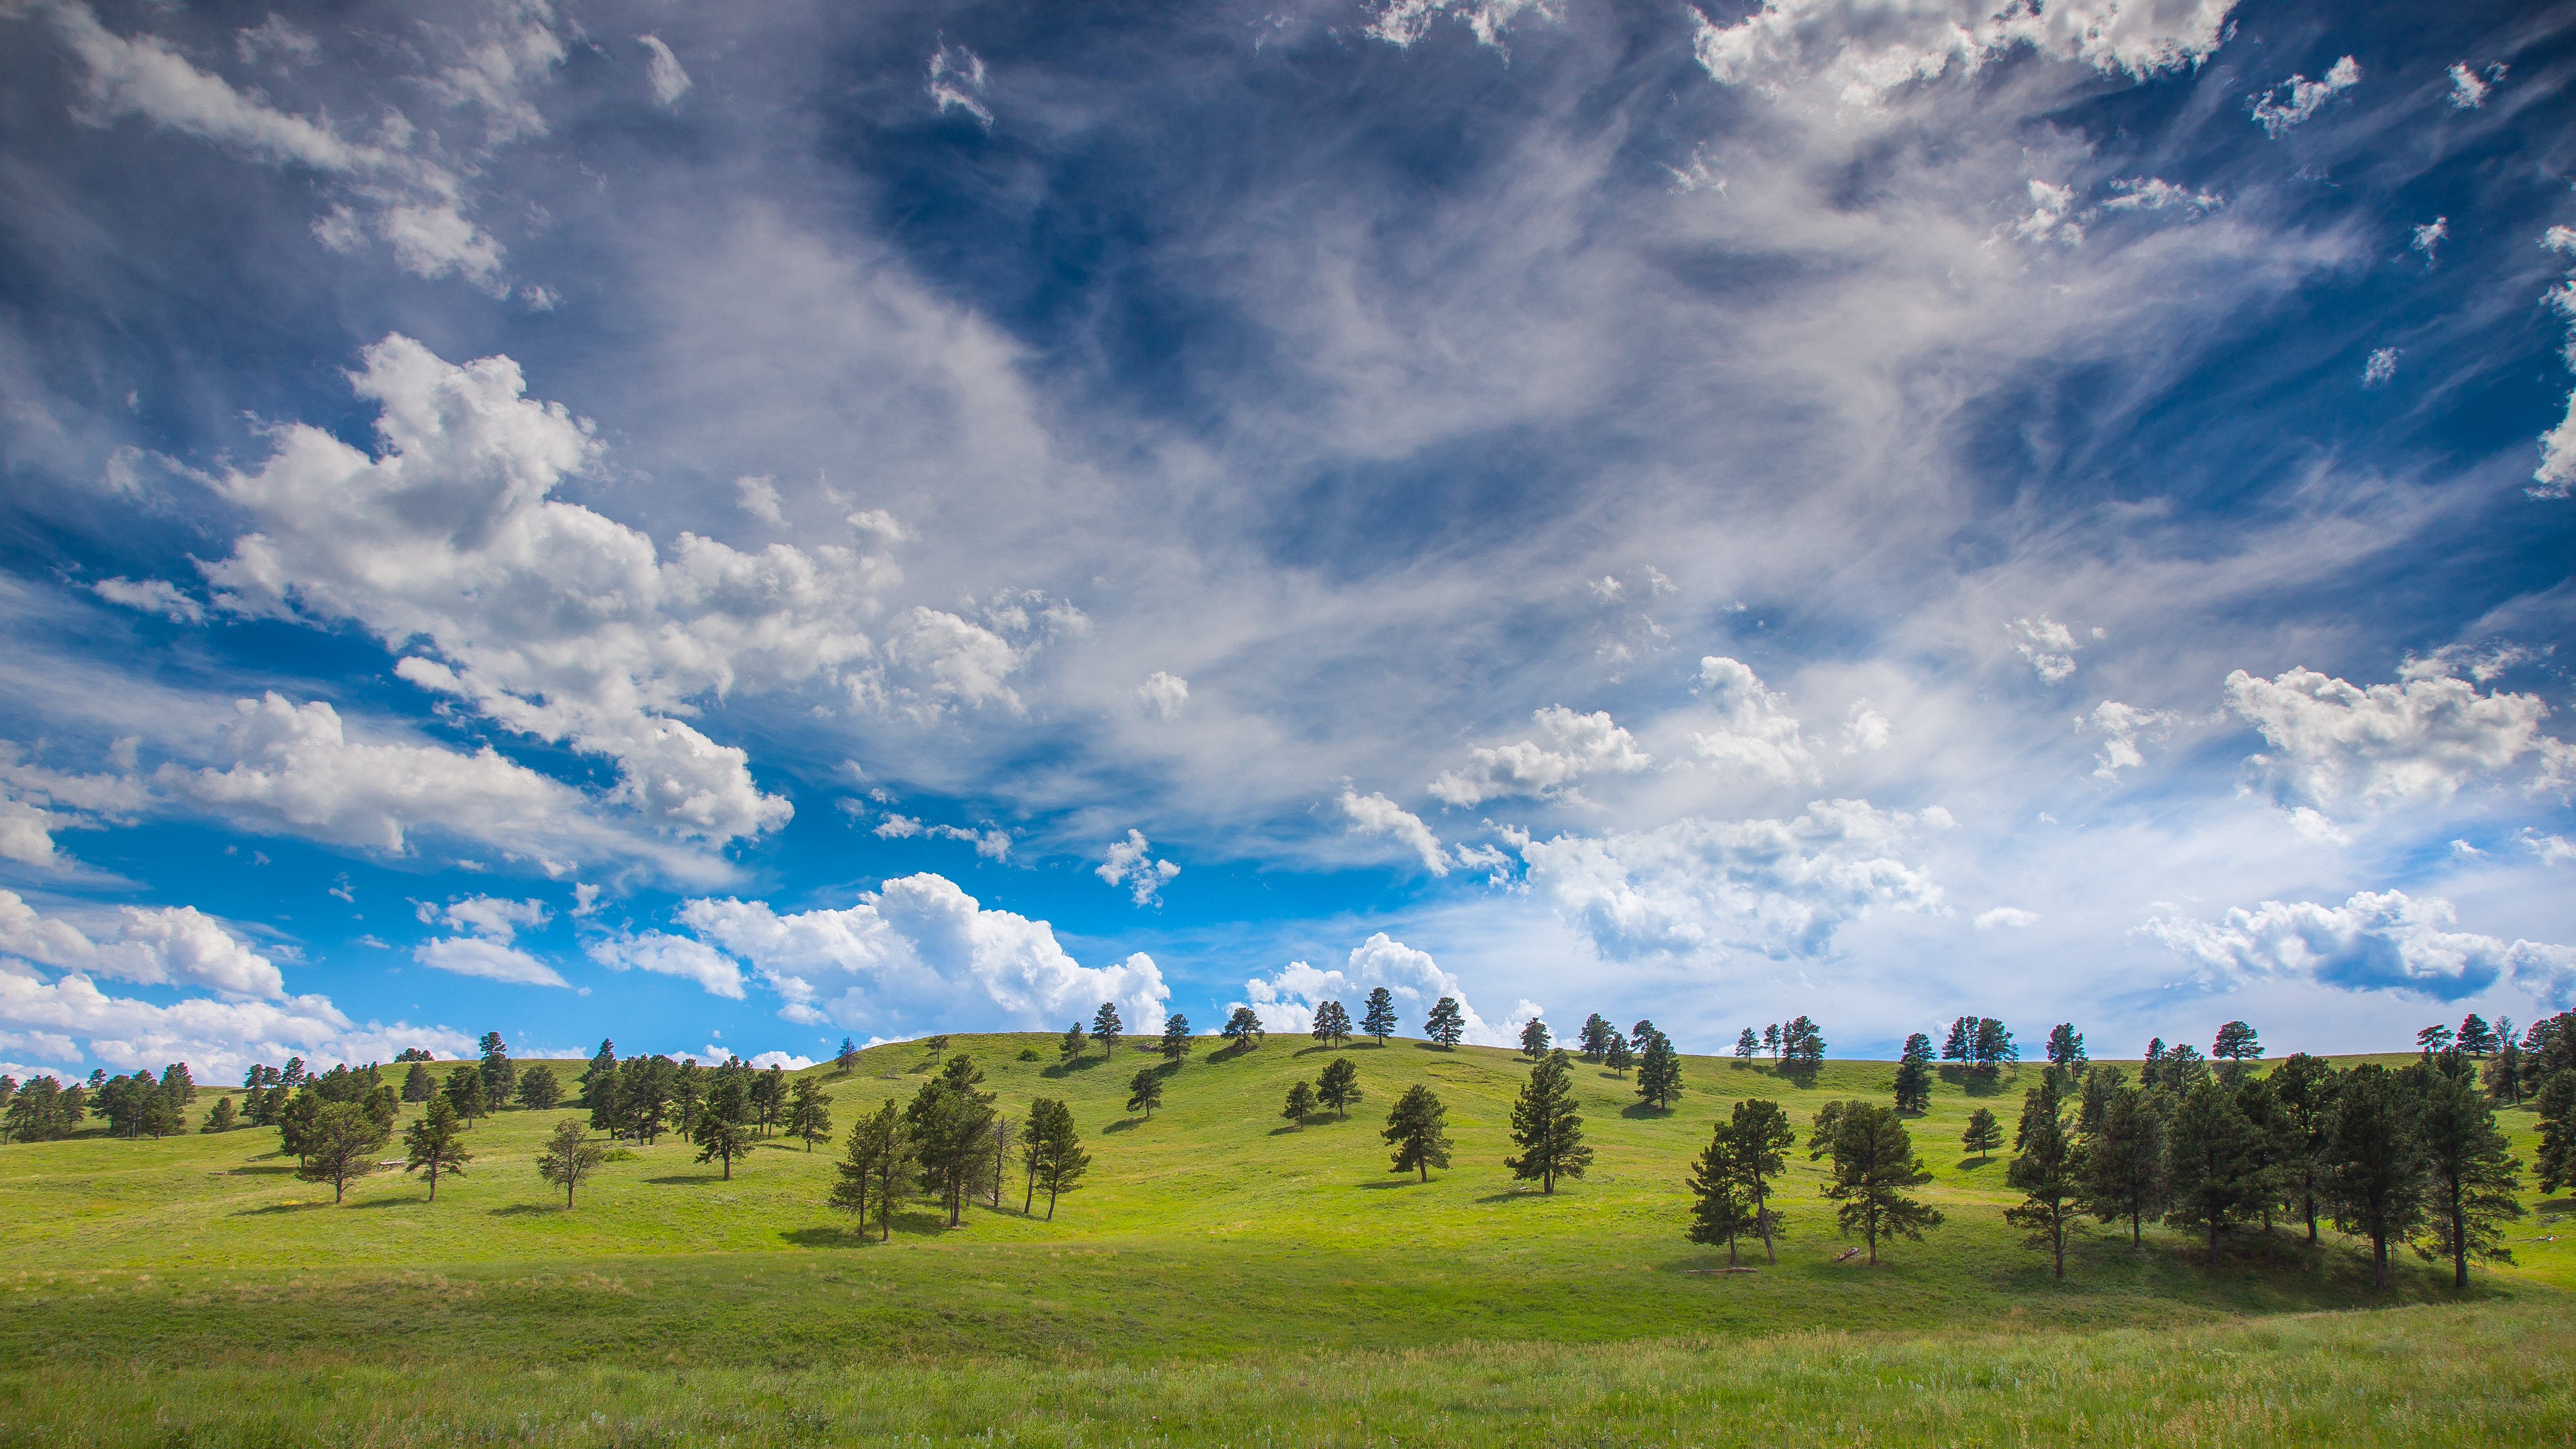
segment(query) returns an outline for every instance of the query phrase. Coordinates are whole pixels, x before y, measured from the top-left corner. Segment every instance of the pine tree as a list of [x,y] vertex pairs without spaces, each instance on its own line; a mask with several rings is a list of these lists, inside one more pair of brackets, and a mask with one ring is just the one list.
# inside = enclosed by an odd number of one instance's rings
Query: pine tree
[[1596,1011],[1588,1015],[1581,1029],[1578,1041],[1582,1058],[1588,1061],[1597,1061],[1606,1054],[1608,1042],[1615,1033],[1615,1028]]
[[469,1127],[475,1118],[485,1114],[487,1106],[483,1093],[483,1077],[477,1065],[460,1065],[450,1072],[443,1088],[443,1097]]
[[1572,1090],[1567,1053],[1555,1049],[1535,1065],[1517,1100],[1512,1117],[1512,1137],[1522,1152],[1504,1162],[1518,1180],[1540,1179],[1544,1193],[1551,1195],[1558,1178],[1581,1180],[1593,1158],[1593,1149],[1583,1143],[1582,1122]]
[[1320,1005],[1315,1012],[1311,1033],[1314,1039],[1329,1046],[1337,1046],[1347,1041],[1351,1034],[1351,1024],[1346,1010],[1338,1000],[1328,1000]]
[[845,1035],[835,1059],[836,1074],[845,1077],[852,1075],[860,1059],[860,1050],[853,1038]]
[[2511,1263],[2511,1253],[2503,1244],[2503,1221],[2525,1215],[2518,1199],[2520,1162],[2510,1155],[2507,1138],[2496,1129],[2492,1110],[2467,1079],[2434,1074],[2425,1085],[2420,1131],[2430,1176],[2429,1210],[2435,1249],[2452,1260],[2455,1290],[2467,1288],[2469,1258]]
[[559,1120],[534,1162],[541,1179],[565,1189],[567,1212],[573,1208],[576,1189],[606,1160],[606,1149],[588,1140],[581,1120],[567,1117]]
[[832,1129],[830,1104],[819,1078],[801,1077],[794,1080],[786,1121],[788,1134],[804,1139],[809,1155],[816,1140],[828,1137]]
[[2016,1155],[2007,1171],[2007,1184],[2025,1193],[2022,1202],[2006,1210],[2006,1222],[2026,1230],[2026,1244],[2051,1251],[2055,1277],[2065,1278],[2065,1242],[2069,1232],[2080,1227],[2082,1158],[2062,1118],[2057,1085],[2053,1077],[2027,1092],[2014,1143]]
[[1365,1013],[1361,1022],[1361,1029],[1376,1039],[1381,1047],[1396,1030],[1399,1024],[1391,992],[1384,985],[1372,989],[1365,1001]]
[[479,1067],[483,1082],[483,1101],[488,1105],[487,1110],[497,1111],[514,1097],[516,1067],[507,1054],[505,1041],[501,1033],[494,1031],[485,1033],[479,1043],[480,1056]]
[[383,1148],[389,1135],[360,1103],[317,1101],[313,1120],[304,1135],[297,1176],[305,1182],[333,1184],[336,1204],[344,1199],[347,1183],[375,1170],[375,1154]]
[[1160,1039],[1159,1051],[1166,1061],[1177,1062],[1184,1060],[1190,1053],[1191,1041],[1189,1022],[1185,1015],[1175,1013],[1168,1016]]
[[962,1205],[983,1162],[982,1150],[995,1095],[974,1090],[984,1076],[963,1053],[951,1057],[938,1077],[922,1085],[904,1115],[926,1183],[939,1195],[949,1211],[949,1226],[956,1227],[962,1216]]
[[401,1100],[408,1105],[429,1102],[438,1093],[434,1076],[425,1064],[415,1061],[409,1066],[401,1092]]
[[1320,1075],[1317,1086],[1317,1100],[1323,1106],[1334,1110],[1337,1116],[1347,1117],[1347,1108],[1361,1100],[1363,1095],[1359,1085],[1359,1068],[1349,1057],[1337,1057],[1327,1064]]
[[1145,1068],[1139,1070],[1131,1080],[1130,1093],[1126,1106],[1129,1113],[1142,1110],[1149,1121],[1154,1109],[1161,1104],[1163,1079],[1155,1069]]
[[1956,1062],[1966,1065],[1970,1063],[1977,1021],[1974,1017],[1962,1016],[1954,1019],[1941,1053],[1942,1060]]
[[1624,1035],[1613,1035],[1605,1052],[1604,1063],[1613,1073],[1623,1075],[1633,1067],[1635,1058]]
[[1666,1037],[1658,1030],[1648,1041],[1638,1063],[1637,1089],[1639,1098],[1658,1110],[1666,1109],[1680,1094],[1683,1085],[1680,1056]]
[[1862,1230],[1868,1245],[1867,1261],[1875,1266],[1880,1237],[1920,1239],[1924,1230],[1942,1223],[1942,1214],[1905,1193],[1934,1179],[1912,1152],[1910,1136],[1893,1109],[1861,1101],[1832,1103],[1819,1114],[1810,1157],[1832,1157],[1832,1178],[1823,1195],[1842,1203],[1837,1216],[1842,1231]]
[[[210,1114],[208,1122],[200,1130],[205,1133],[220,1133],[232,1130],[237,1123],[237,1112],[230,1094],[219,1098]],[[0,1076],[0,1083],[6,1083],[8,1079]]]
[[1900,1112],[1924,1113],[1929,1111],[1933,1082],[1931,1045],[1928,1035],[1918,1032],[1908,1036],[1901,1053],[1894,1083],[1895,1108]]
[[1759,1043],[1754,1029],[1748,1026],[1742,1029],[1736,1041],[1733,1054],[1738,1061],[1749,1062],[1759,1049]]
[[2454,1033],[2450,1027],[2435,1023],[2420,1030],[2416,1039],[2420,1051],[2428,1057],[2449,1051],[2454,1044]]
[[1449,1167],[1451,1142],[1446,1134],[1445,1108],[1438,1098],[1422,1083],[1410,1087],[1391,1111],[1381,1138],[1394,1146],[1390,1172],[1417,1171],[1426,1183],[1430,1166]]
[[1817,1024],[1802,1013],[1782,1028],[1781,1053],[1783,1063],[1792,1069],[1811,1069],[1821,1065],[1827,1045]]
[[1991,1110],[1981,1106],[1972,1113],[1962,1138],[1965,1147],[1978,1153],[1981,1161],[1985,1160],[1992,1149],[2003,1142],[2003,1133],[1998,1120]]
[[2497,1035],[2478,1014],[2472,1012],[2465,1017],[2458,1030],[2455,1040],[2457,1049],[2474,1056],[2487,1055],[2496,1049]]
[[2523,1078],[2524,1055],[2517,1041],[2508,1033],[2501,1033],[2498,1046],[2483,1074],[2483,1084],[2493,1097],[2510,1105],[2519,1105],[2525,1085]]
[[421,1116],[405,1129],[406,1172],[425,1171],[429,1200],[434,1203],[438,1178],[443,1173],[460,1176],[473,1155],[465,1146],[455,1110],[445,1101],[432,1100]]
[[2211,1059],[2228,1063],[2221,1071],[2226,1080],[2233,1082],[2245,1075],[2245,1063],[2261,1058],[2264,1052],[2255,1029],[2239,1019],[2224,1023],[2218,1030],[2210,1054]]
[[889,1098],[873,1113],[853,1124],[841,1162],[835,1164],[836,1182],[827,1199],[830,1206],[853,1214],[863,1234],[872,1211],[880,1229],[880,1242],[890,1239],[891,1213],[914,1164],[910,1138],[895,1102]]
[[[2576,1185],[2576,1071],[2563,1070],[2550,1077],[2537,1096],[2540,1142],[2534,1164],[2543,1194],[2554,1194],[2563,1186]],[[37,1078],[36,1082],[50,1083],[50,1078]]]
[[2062,1023],[2052,1029],[2046,1043],[2047,1060],[2071,1074],[2080,1073],[2086,1061],[2083,1035],[2073,1030],[2072,1023]]
[[1797,1134],[1786,1112],[1775,1103],[1761,1098],[1737,1101],[1731,1115],[1733,1167],[1751,1202],[1755,1230],[1764,1240],[1767,1261],[1776,1264],[1776,1237],[1786,1232],[1785,1219],[1768,1205],[1773,1193],[1772,1183],[1786,1173],[1785,1152],[1795,1144]]
[[1266,1033],[1256,1012],[1248,1006],[1237,1006],[1232,1010],[1226,1023],[1220,1030],[1220,1037],[1229,1042],[1233,1051],[1242,1052],[1255,1048]]
[[2338,1229],[2372,1239],[2375,1287],[2387,1288],[2389,1245],[2409,1238],[2422,1219],[2429,1168],[2417,1133],[2418,1095],[2405,1079],[2383,1066],[2368,1062],[2342,1073],[2332,1134],[2328,1146],[2328,1195]]
[[1425,1028],[1427,1039],[1445,1048],[1454,1048],[1462,1037],[1464,1028],[1462,1011],[1455,999],[1444,996],[1437,1001],[1426,1018]]
[[766,1136],[770,1128],[780,1122],[786,1110],[789,1086],[782,1066],[775,1064],[760,1075],[752,1082],[751,1093],[755,1120],[762,1136]]
[[2001,1066],[2018,1063],[2018,1050],[2011,1033],[1998,1019],[1987,1017],[1976,1021],[1971,1041],[1970,1052],[1975,1067],[1991,1077]]
[[1077,1021],[1068,1027],[1060,1043],[1060,1059],[1068,1063],[1081,1058],[1087,1045],[1087,1038],[1081,1023]]
[[732,1162],[748,1155],[753,1146],[753,1136],[746,1124],[712,1112],[701,1114],[693,1141],[701,1150],[696,1160],[701,1163],[713,1161],[721,1163],[723,1181],[729,1181]]
[[2267,1080],[2279,1108],[2277,1120],[2281,1146],[2276,1155],[2283,1191],[2298,1211],[2311,1244],[2317,1243],[2319,1208],[2327,1168],[2326,1151],[2332,1133],[2338,1074],[2326,1061],[2302,1052],[2282,1060]]
[[1123,1033],[1123,1024],[1114,1002],[1103,1001],[1096,1013],[1091,1026],[1091,1036],[1102,1046],[1105,1058],[1114,1057],[1117,1042]]
[[[2133,1248],[2142,1244],[2142,1221],[2162,1212],[2165,1177],[2164,1123],[2145,1089],[2119,1082],[2116,1073],[2098,1067],[2092,1080],[2109,1082],[2098,1106],[2098,1124],[2089,1131],[2085,1143],[2081,1183],[2083,1208],[2105,1223],[2127,1218],[2132,1227]],[[2088,1081],[2087,1115],[2096,1111]]]
[[1730,1268],[1738,1265],[1737,1240],[1740,1234],[1755,1231],[1756,1210],[1736,1168],[1737,1152],[1733,1124],[1722,1121],[1715,1126],[1710,1144],[1704,1149],[1687,1181],[1694,1198],[1687,1240],[1700,1244],[1725,1244]]
[[1519,1048],[1522,1053],[1534,1059],[1543,1057],[1550,1051],[1550,1031],[1542,1020],[1534,1018],[1525,1024],[1519,1035]]
[[1781,1030],[1777,1022],[1764,1027],[1761,1039],[1764,1053],[1775,1060],[1779,1059],[1781,1043]]
[[1281,1115],[1301,1130],[1307,1118],[1315,1114],[1317,1103],[1316,1090],[1311,1082],[1300,1080],[1288,1087]]
[[520,1107],[532,1111],[554,1110],[561,1102],[561,1088],[559,1080],[551,1068],[538,1063],[525,1069],[518,1074],[517,1095]]
[[2210,1264],[2216,1265],[2221,1233],[2244,1223],[2269,1197],[2272,1186],[2258,1158],[2256,1133],[2233,1091],[2205,1077],[2187,1091],[2176,1106],[2167,1130],[2168,1225],[2203,1232]]
[[1046,1131],[1047,1143],[1045,1164],[1040,1174],[1051,1192],[1047,1220],[1051,1222],[1059,1195],[1073,1189],[1090,1164],[1090,1155],[1082,1149],[1074,1117],[1068,1105],[1059,1101],[1050,1115]]

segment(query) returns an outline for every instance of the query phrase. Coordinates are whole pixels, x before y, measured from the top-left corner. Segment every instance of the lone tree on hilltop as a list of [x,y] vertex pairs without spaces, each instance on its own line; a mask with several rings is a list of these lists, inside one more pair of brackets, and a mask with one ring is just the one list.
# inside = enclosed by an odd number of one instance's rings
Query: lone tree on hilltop
[[2454,1042],[2454,1034],[2452,1029],[2446,1025],[2434,1024],[2421,1029],[2417,1034],[2417,1043],[2420,1051],[2427,1056],[2450,1051]]
[[2409,1238],[2422,1220],[2429,1172],[2417,1130],[2417,1092],[2397,1073],[2375,1063],[2365,1063],[2342,1073],[2333,1130],[2328,1147],[2328,1193],[2338,1229],[2372,1240],[2375,1287],[2387,1288],[2389,1245]]
[[1842,1231],[1862,1230],[1868,1245],[1868,1262],[1875,1266],[1879,1238],[1903,1236],[1919,1240],[1924,1230],[1942,1223],[1942,1214],[1906,1193],[1933,1180],[1912,1150],[1910,1136],[1893,1109],[1861,1101],[1831,1102],[1816,1115],[1810,1158],[1831,1156],[1832,1177],[1823,1194],[1841,1203],[1837,1218]]
[[2517,1199],[2520,1163],[2509,1154],[2507,1138],[2495,1128],[2492,1109],[2467,1079],[2435,1074],[2425,1087],[2420,1129],[2430,1172],[2429,1204],[2434,1247],[2452,1260],[2455,1289],[2467,1288],[2469,1258],[2511,1263],[2511,1251],[2504,1246],[2502,1223],[2525,1213]]
[[536,1159],[536,1167],[542,1179],[565,1188],[567,1211],[573,1207],[575,1188],[593,1174],[606,1157],[605,1149],[587,1140],[583,1125],[576,1119],[566,1118],[558,1121],[552,1135]]
[[1740,1061],[1748,1063],[1760,1049],[1760,1044],[1754,1029],[1748,1026],[1741,1030],[1734,1046],[1733,1056]]
[[2062,1023],[2052,1028],[2046,1043],[2046,1057],[2049,1062],[2071,1073],[2080,1072],[2087,1059],[2082,1034],[2074,1030],[2071,1023]]
[[1123,1024],[1114,1002],[1104,1001],[1095,1014],[1091,1027],[1091,1036],[1102,1045],[1105,1057],[1114,1056],[1117,1043],[1123,1033]]
[[1080,1058],[1083,1054],[1087,1044],[1087,1038],[1081,1023],[1077,1021],[1068,1027],[1060,1043],[1060,1058],[1069,1063]]
[[1348,1040],[1351,1034],[1351,1024],[1347,1011],[1338,1000],[1329,1000],[1319,1005],[1315,1012],[1311,1032],[1313,1039],[1329,1046],[1336,1046]]
[[2498,1034],[2478,1013],[2472,1012],[2465,1017],[2458,1030],[2455,1040],[2458,1049],[2475,1057],[2492,1053],[2497,1048]]
[[1991,1110],[1981,1106],[1972,1113],[1962,1137],[1964,1147],[1978,1153],[1981,1161],[1986,1160],[1992,1149],[2003,1142],[2003,1133],[1998,1120]]
[[1220,1030],[1220,1037],[1230,1043],[1232,1049],[1239,1052],[1255,1049],[1266,1033],[1258,1015],[1250,1006],[1237,1006],[1232,1010],[1226,1023]]
[[1316,1113],[1317,1097],[1313,1084],[1303,1079],[1291,1084],[1287,1090],[1281,1115],[1301,1130],[1307,1118]]
[[1615,1074],[1623,1075],[1633,1067],[1636,1059],[1624,1036],[1613,1034],[1605,1051],[1604,1064]]
[[375,1154],[384,1147],[390,1134],[385,1126],[359,1103],[349,1102],[320,1102],[301,1142],[303,1163],[296,1173],[305,1182],[333,1184],[336,1204],[344,1199],[346,1184],[375,1170]]
[[2211,1059],[2228,1064],[2221,1070],[2226,1079],[2232,1083],[2244,1075],[2247,1063],[2260,1058],[2264,1051],[2255,1028],[2240,1020],[2226,1022],[2217,1031],[2210,1054]]
[[1550,1032],[1543,1020],[1534,1018],[1525,1024],[1519,1035],[1519,1050],[1534,1059],[1543,1057],[1550,1051]]
[[464,1145],[463,1136],[453,1109],[443,1101],[431,1101],[422,1116],[405,1129],[406,1172],[424,1171],[430,1201],[434,1202],[438,1178],[442,1173],[461,1175],[472,1154]]
[[1426,1085],[1416,1084],[1409,1088],[1391,1111],[1381,1137],[1393,1146],[1391,1172],[1418,1171],[1421,1181],[1427,1182],[1430,1166],[1450,1167],[1450,1140],[1446,1134],[1445,1107]]
[[1895,1107],[1900,1112],[1924,1113],[1929,1110],[1933,1079],[1931,1043],[1927,1034],[1917,1032],[1910,1035],[1904,1044],[1894,1082]]
[[853,1125],[842,1161],[835,1164],[836,1182],[827,1199],[832,1207],[853,1213],[863,1234],[872,1211],[877,1219],[881,1242],[890,1238],[891,1214],[915,1161],[910,1135],[895,1103],[890,1097],[873,1113]]
[[1130,1095],[1125,1106],[1131,1112],[1142,1110],[1149,1121],[1154,1109],[1161,1104],[1163,1080],[1159,1072],[1151,1068],[1139,1069],[1130,1082]]
[[1540,1179],[1544,1193],[1551,1194],[1558,1177],[1581,1180],[1593,1158],[1593,1149],[1583,1143],[1582,1120],[1577,1112],[1565,1051],[1553,1050],[1535,1065],[1517,1100],[1512,1116],[1512,1137],[1522,1152],[1503,1163],[1519,1180]]
[[832,1129],[830,1102],[818,1077],[798,1077],[793,1083],[785,1124],[789,1134],[803,1139],[810,1155],[815,1140],[828,1138]]
[[852,1075],[860,1059],[860,1050],[852,1037],[846,1035],[835,1058],[836,1074],[844,1077]]
[[1374,1038],[1381,1047],[1394,1032],[1399,1024],[1392,995],[1388,988],[1380,986],[1371,990],[1365,1001],[1365,1011],[1361,1023],[1361,1029]]
[[2069,1232],[2081,1227],[2081,1155],[2062,1117],[2057,1083],[2053,1077],[2027,1092],[2014,1144],[2017,1155],[2007,1169],[2007,1183],[2025,1194],[2022,1202],[2005,1210],[2006,1222],[2026,1230],[2026,1244],[2051,1251],[2055,1277],[2065,1277],[2065,1243]]
[[1362,1099],[1357,1064],[1348,1057],[1338,1057],[1327,1063],[1317,1083],[1317,1098],[1320,1104],[1335,1111],[1338,1116],[1346,1117],[1348,1107]]
[[1683,1086],[1680,1057],[1669,1040],[1659,1031],[1654,1031],[1638,1060],[1637,1090],[1640,1098],[1658,1110],[1665,1110],[1679,1095]]
[[1427,1039],[1443,1047],[1454,1049],[1463,1035],[1464,1026],[1462,1009],[1454,998],[1443,996],[1437,1001],[1426,1017],[1425,1028]]
[[1826,1043],[1817,1024],[1803,1014],[1784,1025],[1782,1033],[1781,1057],[1784,1063],[1794,1069],[1810,1069],[1822,1065]]
[[1597,1061],[1606,1054],[1608,1042],[1616,1033],[1615,1028],[1597,1012],[1589,1014],[1581,1029],[1578,1041],[1581,1056],[1588,1061]]
[[1159,1045],[1160,1054],[1168,1061],[1177,1062],[1187,1057],[1191,1049],[1189,1022],[1185,1015],[1176,1013],[1167,1017]]

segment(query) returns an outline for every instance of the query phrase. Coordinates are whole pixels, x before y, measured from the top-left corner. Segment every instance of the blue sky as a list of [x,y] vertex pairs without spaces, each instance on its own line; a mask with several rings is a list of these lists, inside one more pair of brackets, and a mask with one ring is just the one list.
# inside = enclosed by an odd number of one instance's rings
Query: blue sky
[[1288,1031],[1325,997],[1463,998],[1476,1036],[1651,1016],[1694,1051],[1803,1011],[1841,1054],[1878,1054],[1963,1012],[2004,1017],[2028,1043],[2070,1020],[2105,1054],[2250,1019],[2277,1051],[2388,1048],[2473,1010],[2523,1021],[2576,1004],[2570,565],[2576,485],[2576,13],[2561,7],[1779,1],[1761,8],[1427,0],[1268,6],[13,3],[0,23],[0,1069],[375,1059],[501,1029],[519,1049],[823,1055],[841,1039],[1062,1025],[1111,998],[1133,1027],[1250,1004]]

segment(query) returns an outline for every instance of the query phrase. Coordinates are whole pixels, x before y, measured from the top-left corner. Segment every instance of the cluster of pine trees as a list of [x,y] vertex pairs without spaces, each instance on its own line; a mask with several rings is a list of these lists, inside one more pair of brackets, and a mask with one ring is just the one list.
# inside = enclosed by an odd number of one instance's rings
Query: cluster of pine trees
[[1736,1041],[1733,1054],[1738,1060],[1749,1061],[1758,1054],[1769,1055],[1775,1064],[1790,1069],[1807,1069],[1821,1064],[1827,1045],[1817,1024],[1803,1014],[1786,1023],[1772,1023],[1757,1034],[1753,1027],[1742,1028]]
[[852,1213],[863,1229],[873,1216],[882,1240],[889,1236],[894,1209],[908,1194],[930,1195],[946,1207],[950,1227],[958,1224],[966,1201],[985,1195],[997,1210],[1011,1169],[1023,1172],[1023,1214],[1034,1214],[1034,1194],[1042,1188],[1050,1195],[1045,1217],[1051,1222],[1059,1195],[1074,1188],[1090,1163],[1068,1104],[1052,1098],[1033,1099],[1026,1118],[1016,1123],[995,1108],[996,1094],[977,1090],[985,1074],[962,1052],[950,1057],[936,1077],[922,1084],[911,1101],[900,1106],[891,1098],[852,1128],[829,1200],[832,1207]]
[[[105,1120],[112,1135],[131,1138],[162,1136],[183,1130],[186,1109],[194,1102],[198,1091],[186,1062],[168,1064],[158,1076],[140,1069],[130,1076],[112,1076],[100,1068],[85,1082],[66,1086],[49,1075],[34,1076],[23,1088],[12,1076],[0,1075],[0,1137],[21,1142],[51,1141],[71,1135],[92,1115]],[[229,1102],[220,1105],[218,1115],[230,1124]]]

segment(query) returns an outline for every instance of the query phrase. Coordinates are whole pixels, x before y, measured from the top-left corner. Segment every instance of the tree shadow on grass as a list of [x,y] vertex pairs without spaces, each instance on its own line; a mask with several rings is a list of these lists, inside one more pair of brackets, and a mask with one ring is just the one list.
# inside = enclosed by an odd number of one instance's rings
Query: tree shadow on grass
[[1938,1068],[1938,1076],[1944,1083],[1960,1088],[1963,1094],[1971,1098],[2002,1096],[2008,1084],[2018,1078],[2017,1066],[2009,1075],[2001,1071],[1945,1065]]
[[716,1183],[721,1184],[726,1180],[720,1172],[707,1172],[700,1174],[684,1174],[660,1176],[644,1179],[647,1183],[657,1185],[678,1185]]
[[1620,1114],[1623,1118],[1635,1120],[1650,1120],[1670,1117],[1676,1109],[1669,1107],[1658,1108],[1646,1102],[1641,1101],[1622,1107]]
[[1135,1130],[1144,1124],[1147,1119],[1136,1117],[1125,1117],[1111,1123],[1102,1129],[1104,1134],[1129,1132]]
[[334,1207],[339,1205],[331,1202],[290,1202],[237,1210],[233,1216],[255,1216],[288,1214]]
[[1538,1186],[1522,1186],[1503,1190],[1473,1199],[1480,1204],[1490,1204],[1516,1201],[1526,1198],[1539,1198],[1548,1195]]
[[296,1169],[289,1165],[276,1165],[272,1166],[243,1166],[229,1169],[226,1175],[259,1176],[292,1174]]
[[1176,1074],[1187,1064],[1186,1059],[1165,1060],[1152,1069],[1158,1076],[1167,1080]]
[[1998,1164],[2002,1159],[1991,1157],[1980,1158],[1972,1155],[1962,1157],[1955,1166],[1955,1170],[1965,1172],[1975,1172]]
[[419,1199],[383,1197],[342,1204],[349,1208],[375,1208],[405,1206],[425,1206],[429,1201],[425,1196]]
[[1052,1079],[1059,1079],[1077,1072],[1087,1071],[1107,1064],[1108,1058],[1093,1058],[1085,1054],[1069,1062],[1061,1061],[1041,1069],[1040,1075]]
[[518,1217],[553,1214],[565,1211],[561,1206],[549,1203],[541,1204],[520,1203],[508,1205],[487,1210],[488,1215],[503,1217]]

